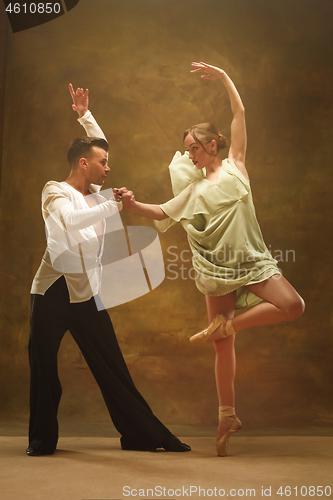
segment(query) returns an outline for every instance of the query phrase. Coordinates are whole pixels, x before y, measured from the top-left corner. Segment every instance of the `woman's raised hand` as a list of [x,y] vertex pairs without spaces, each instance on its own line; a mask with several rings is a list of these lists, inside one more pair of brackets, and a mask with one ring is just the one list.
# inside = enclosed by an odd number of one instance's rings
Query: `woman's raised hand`
[[201,75],[202,80],[203,79],[209,79],[213,80],[220,79],[222,75],[226,74],[223,70],[217,67],[209,65],[205,63],[201,62],[192,62],[191,66],[195,68],[190,72],[192,73],[205,72],[205,74]]

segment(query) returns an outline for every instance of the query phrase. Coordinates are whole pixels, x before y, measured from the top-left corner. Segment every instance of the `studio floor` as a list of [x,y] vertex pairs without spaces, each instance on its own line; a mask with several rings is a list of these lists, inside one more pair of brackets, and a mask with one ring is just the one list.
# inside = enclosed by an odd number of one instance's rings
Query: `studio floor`
[[271,498],[275,499],[298,498],[333,498],[333,437],[320,435],[249,436],[240,433],[230,439],[229,454],[225,459],[215,455],[215,437],[187,437],[182,439],[193,447],[191,452],[186,453],[121,451],[118,437],[61,437],[55,455],[40,457],[26,457],[25,450],[27,443],[27,437],[9,435],[0,437],[0,500],[108,500],[142,498],[146,499],[207,498],[231,497],[236,498]]

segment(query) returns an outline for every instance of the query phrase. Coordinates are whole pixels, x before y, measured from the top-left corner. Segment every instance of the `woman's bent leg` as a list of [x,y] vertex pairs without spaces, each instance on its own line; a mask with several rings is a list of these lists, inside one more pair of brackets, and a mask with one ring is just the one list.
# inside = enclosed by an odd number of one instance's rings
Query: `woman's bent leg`
[[305,307],[304,301],[288,281],[281,275],[276,275],[260,283],[246,286],[253,293],[267,302],[257,305],[250,310],[238,316],[231,321],[232,326],[236,332],[248,328],[256,326],[267,325],[285,321],[291,321],[298,318],[303,314]]

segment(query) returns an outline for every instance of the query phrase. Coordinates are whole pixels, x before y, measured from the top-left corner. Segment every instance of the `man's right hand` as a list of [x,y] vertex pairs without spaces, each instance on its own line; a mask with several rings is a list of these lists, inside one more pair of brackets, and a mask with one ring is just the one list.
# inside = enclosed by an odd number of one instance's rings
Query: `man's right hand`
[[88,111],[89,99],[89,90],[87,89],[86,88],[85,93],[82,88],[77,88],[76,93],[71,83],[69,85],[69,90],[73,100],[73,102],[72,107],[75,112],[76,110],[79,115],[79,117],[81,117]]

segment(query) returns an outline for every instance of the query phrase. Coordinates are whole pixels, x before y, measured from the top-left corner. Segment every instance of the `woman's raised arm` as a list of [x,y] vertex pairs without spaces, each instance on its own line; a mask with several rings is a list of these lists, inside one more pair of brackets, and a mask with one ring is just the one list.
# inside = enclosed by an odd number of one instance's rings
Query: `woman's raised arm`
[[234,84],[225,71],[217,67],[212,66],[202,62],[197,63],[193,61],[192,65],[195,69],[191,71],[193,73],[202,72],[206,73],[200,76],[203,79],[209,79],[213,80],[220,79],[223,83],[229,95],[233,117],[231,125],[231,142],[228,157],[234,161],[237,166],[242,170],[242,166],[245,170],[245,160],[247,141],[245,117],[245,109],[240,96]]

